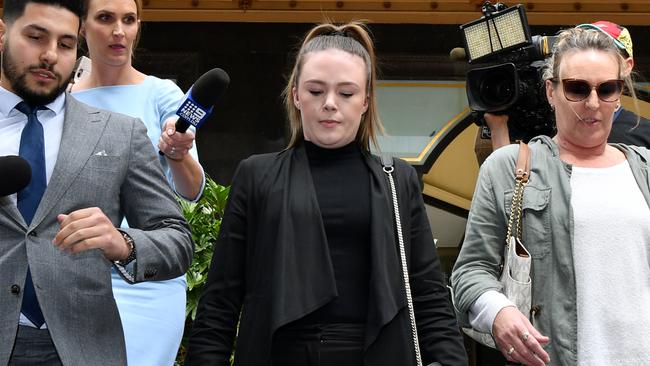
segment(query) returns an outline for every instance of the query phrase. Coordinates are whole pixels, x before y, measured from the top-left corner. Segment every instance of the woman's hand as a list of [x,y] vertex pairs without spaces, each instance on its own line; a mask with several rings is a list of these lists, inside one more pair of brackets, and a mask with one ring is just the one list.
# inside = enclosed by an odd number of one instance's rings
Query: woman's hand
[[192,130],[188,129],[185,133],[177,133],[175,127],[176,118],[170,118],[165,121],[162,133],[159,140],[158,146],[159,150],[163,152],[168,159],[175,161],[179,161],[183,160],[193,146],[195,135]]
[[177,132],[175,128],[175,123],[177,118],[171,117],[165,121],[163,130],[159,140],[158,147],[165,155],[171,171],[175,190],[179,194],[187,200],[191,200],[198,199],[198,196],[202,190],[202,185],[204,181],[204,176],[203,169],[198,162],[189,154],[189,150],[193,147],[195,136],[194,132],[190,128],[184,133]]
[[492,333],[494,337],[498,348],[509,361],[531,366],[543,366],[549,363],[550,359],[548,355],[543,349],[541,345],[546,344],[551,340],[548,337],[541,335],[532,325],[529,321],[516,307],[508,306],[500,310],[495,319],[493,324]]

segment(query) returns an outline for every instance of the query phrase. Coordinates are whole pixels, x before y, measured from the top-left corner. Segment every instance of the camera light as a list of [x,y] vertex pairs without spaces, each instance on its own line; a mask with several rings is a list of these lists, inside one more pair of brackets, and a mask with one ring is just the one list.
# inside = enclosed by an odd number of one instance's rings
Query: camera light
[[506,9],[502,11],[489,14],[475,21],[460,26],[463,33],[468,58],[470,62],[489,56],[527,45],[531,43],[531,37],[529,32],[524,9],[520,4]]

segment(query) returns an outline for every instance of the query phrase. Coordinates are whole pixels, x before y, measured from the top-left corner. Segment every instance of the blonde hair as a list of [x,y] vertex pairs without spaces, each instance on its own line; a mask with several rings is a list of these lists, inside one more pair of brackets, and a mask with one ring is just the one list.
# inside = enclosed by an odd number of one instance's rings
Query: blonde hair
[[611,55],[618,61],[619,73],[619,78],[624,80],[626,88],[633,100],[637,116],[637,126],[640,120],[638,100],[634,88],[634,82],[631,74],[625,74],[626,60],[621,54],[620,50],[609,36],[600,31],[594,29],[570,28],[559,32],[558,38],[553,47],[552,55],[547,59],[544,71],[542,76],[543,80],[551,80],[555,87],[560,81],[559,69],[563,59],[566,55],[580,51],[595,50],[603,52]]
[[297,87],[306,55],[311,52],[315,52],[330,49],[337,49],[361,57],[365,63],[367,79],[366,88],[366,95],[368,99],[368,108],[362,117],[355,141],[365,150],[370,150],[370,142],[378,148],[377,135],[384,132],[377,110],[375,96],[376,72],[376,59],[373,42],[369,31],[365,25],[360,22],[354,21],[343,25],[335,25],[331,23],[320,24],[311,29],[306,35],[297,54],[295,63],[283,93],[285,108],[289,120],[291,133],[288,148],[294,147],[300,143],[304,138],[300,112],[293,102],[292,89]]

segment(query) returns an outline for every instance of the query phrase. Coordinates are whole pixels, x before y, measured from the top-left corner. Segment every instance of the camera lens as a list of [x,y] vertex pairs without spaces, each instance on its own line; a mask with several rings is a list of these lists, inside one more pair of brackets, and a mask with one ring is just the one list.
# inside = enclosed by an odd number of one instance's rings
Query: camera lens
[[479,85],[480,95],[488,109],[490,108],[497,107],[509,104],[516,95],[516,90],[511,73],[498,71],[485,74]]

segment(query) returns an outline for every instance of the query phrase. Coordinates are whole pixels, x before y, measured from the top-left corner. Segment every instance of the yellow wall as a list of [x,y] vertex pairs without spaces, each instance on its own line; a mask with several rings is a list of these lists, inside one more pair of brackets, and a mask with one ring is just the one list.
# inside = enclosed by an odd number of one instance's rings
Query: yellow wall
[[623,96],[621,100],[621,103],[625,109],[636,112],[638,106],[638,114],[650,120],[650,103],[638,100],[636,104],[631,97]]
[[424,186],[424,194],[464,209],[469,210],[471,200],[475,186],[478,173],[478,163],[475,155],[474,148],[478,127],[472,124],[456,137],[435,162],[429,172],[423,176]]

